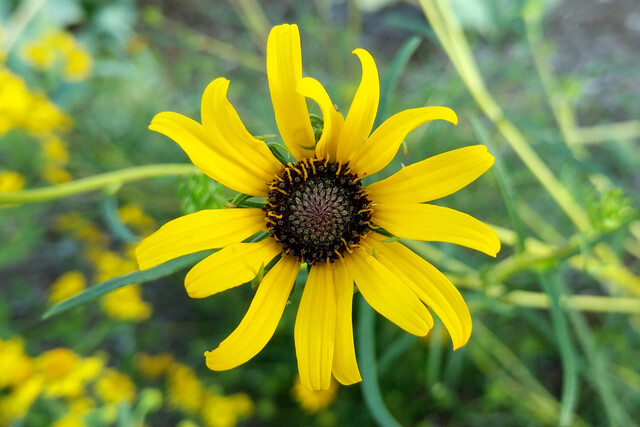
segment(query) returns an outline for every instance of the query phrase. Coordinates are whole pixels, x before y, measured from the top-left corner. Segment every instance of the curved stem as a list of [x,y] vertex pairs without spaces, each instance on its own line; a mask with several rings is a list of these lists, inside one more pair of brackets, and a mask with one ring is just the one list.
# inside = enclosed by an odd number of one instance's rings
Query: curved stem
[[153,177],[183,175],[199,171],[195,166],[188,164],[155,164],[153,165],[139,166],[92,176],[61,184],[40,188],[24,190],[19,192],[11,193],[0,193],[0,203],[25,203],[42,202],[71,196],[129,182]]
[[399,427],[400,425],[393,417],[388,410],[383,400],[379,387],[375,354],[375,312],[366,302],[364,298],[360,298],[359,305],[359,313],[358,317],[359,323],[357,331],[358,349],[358,357],[362,379],[362,390],[365,402],[372,416],[377,424],[386,427]]

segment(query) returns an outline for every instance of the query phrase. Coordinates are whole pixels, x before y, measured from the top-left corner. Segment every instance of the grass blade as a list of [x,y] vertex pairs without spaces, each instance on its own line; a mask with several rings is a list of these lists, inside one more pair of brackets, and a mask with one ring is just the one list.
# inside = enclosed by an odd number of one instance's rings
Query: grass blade
[[91,301],[107,293],[122,287],[136,283],[142,283],[161,278],[195,264],[213,252],[210,249],[185,256],[169,261],[147,270],[137,271],[111,279],[91,287],[55,305],[47,310],[41,317],[45,319]]

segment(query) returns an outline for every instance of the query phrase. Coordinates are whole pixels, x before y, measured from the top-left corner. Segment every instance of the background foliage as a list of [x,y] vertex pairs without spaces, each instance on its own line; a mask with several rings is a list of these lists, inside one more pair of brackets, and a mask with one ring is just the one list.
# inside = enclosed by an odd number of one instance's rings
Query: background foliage
[[[376,393],[401,425],[527,425],[531,424],[630,425],[640,418],[640,266],[640,224],[637,219],[640,154],[640,84],[637,74],[640,33],[640,6],[632,0],[545,1],[503,0],[400,1],[151,0],[11,0],[0,3],[0,333],[0,425],[168,425],[367,425],[385,420]],[[346,110],[360,80],[360,65],[350,51],[361,46],[373,53],[381,73],[383,92],[378,121],[404,109],[427,105],[448,105],[459,114],[458,127],[438,122],[416,129],[385,174],[434,154],[477,143],[487,144],[498,162],[482,179],[440,202],[493,224],[504,245],[496,261],[451,245],[413,243],[410,247],[443,270],[461,290],[473,313],[474,331],[468,346],[452,353],[450,339],[439,323],[425,340],[409,336],[387,321],[376,317],[374,342],[361,332],[363,315],[357,303],[354,317],[359,349],[373,345],[379,384],[334,388],[329,393],[312,395],[297,387],[293,327],[298,291],[268,347],[245,366],[219,374],[206,370],[202,354],[219,343],[241,320],[253,293],[249,286],[202,300],[189,300],[183,288],[184,269],[145,284],[127,286],[64,313],[41,319],[47,309],[81,290],[137,269],[131,252],[137,241],[170,219],[205,207],[219,207],[234,194],[194,171],[178,145],[145,129],[155,113],[171,109],[197,119],[202,91],[211,80],[222,75],[231,80],[230,98],[250,131],[257,135],[277,133],[264,68],[265,39],[272,25],[293,21],[300,26],[305,74],[323,81],[341,111]],[[185,164],[146,170],[125,182],[115,178],[78,195],[35,202],[17,190],[49,186],[128,168],[165,163]]]

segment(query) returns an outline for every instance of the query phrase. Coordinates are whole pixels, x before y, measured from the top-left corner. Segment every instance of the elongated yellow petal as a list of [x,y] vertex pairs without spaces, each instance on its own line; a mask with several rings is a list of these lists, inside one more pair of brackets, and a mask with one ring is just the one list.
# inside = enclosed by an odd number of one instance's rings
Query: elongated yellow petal
[[336,159],[336,151],[338,139],[344,122],[344,118],[335,108],[329,96],[323,86],[316,80],[308,77],[302,79],[298,85],[297,89],[299,93],[313,100],[320,106],[323,116],[324,124],[322,134],[315,149],[316,154],[318,158],[326,158],[327,156],[331,159]]
[[265,196],[269,193],[266,181],[237,163],[231,160],[224,154],[207,133],[202,125],[187,117],[177,113],[169,112],[163,112],[156,115],[150,124],[149,129],[166,135],[180,145],[187,154],[192,162],[196,166],[211,178],[236,191],[255,196]]
[[452,339],[454,350],[466,344],[470,336],[472,328],[472,322],[468,307],[457,289],[439,270],[399,242],[383,242],[385,237],[378,235],[374,235],[364,241],[363,245],[370,251],[375,247],[375,257],[379,261],[408,285],[415,294],[437,314],[449,332]]
[[143,240],[136,248],[136,256],[141,270],[150,268],[172,259],[201,250],[219,248],[241,241],[260,231],[266,231],[266,225],[264,214],[261,209],[213,209],[200,211],[195,213],[180,217],[167,223],[154,233]]
[[468,247],[485,253],[491,256],[495,257],[500,249],[500,242],[496,234],[491,228],[469,215],[449,208],[425,204],[392,203],[394,204],[380,204],[373,207],[372,221],[396,236],[415,240],[449,242]]
[[203,298],[237,286],[252,280],[258,272],[261,266],[265,266],[278,254],[283,251],[281,245],[271,238],[267,238],[257,243],[239,243],[228,246],[206,258],[197,264],[190,270],[185,279],[185,285],[188,295],[193,298]]
[[270,32],[267,43],[267,76],[277,125],[284,142],[294,157],[299,160],[303,158],[312,158],[314,154],[315,139],[309,117],[305,97],[296,92],[297,85],[302,78],[302,63],[299,31],[296,25],[283,24],[275,27]]
[[213,351],[205,352],[206,362],[209,369],[216,371],[228,370],[245,363],[262,350],[274,333],[285,307],[294,282],[299,270],[299,263],[296,258],[284,255],[265,276],[260,284],[247,312],[237,328]]
[[264,142],[255,138],[248,132],[234,108],[227,98],[227,93],[229,85],[229,80],[219,77],[209,84],[202,97],[201,113],[203,125],[217,152],[254,174],[265,183],[271,181],[282,165],[273,155]]
[[374,183],[367,187],[370,199],[380,203],[419,203],[434,200],[451,194],[464,187],[476,179],[489,169],[494,162],[494,158],[483,145],[477,145],[462,148],[443,153],[411,165],[407,166],[388,178]]
[[327,390],[330,384],[335,342],[336,316],[336,306],[335,291],[331,266],[323,263],[318,263],[311,268],[300,303],[295,323],[294,333],[296,353],[301,384],[308,389],[315,390]]
[[360,60],[362,65],[362,77],[361,82],[353,100],[345,121],[345,125],[339,140],[338,147],[338,161],[344,163],[351,160],[352,156],[356,150],[367,138],[371,132],[376,117],[380,92],[378,71],[375,63],[371,55],[365,49],[355,49],[352,53],[356,54]]
[[381,124],[365,142],[356,151],[350,164],[353,170],[361,176],[370,175],[379,171],[390,163],[407,134],[420,125],[433,120],[445,120],[457,125],[457,116],[451,109],[444,107],[422,107],[424,108],[411,109],[403,111],[394,115]]
[[411,290],[399,278],[372,256],[359,247],[345,257],[343,261],[365,300],[377,311],[391,321],[406,331],[415,335],[422,336],[426,335],[433,326],[433,319],[428,310]]
[[337,312],[335,346],[332,372],[337,381],[344,385],[349,385],[362,381],[357,363],[354,345],[353,330],[352,305],[354,288],[353,281],[346,270],[343,263],[337,262],[333,264],[333,275],[335,287]]

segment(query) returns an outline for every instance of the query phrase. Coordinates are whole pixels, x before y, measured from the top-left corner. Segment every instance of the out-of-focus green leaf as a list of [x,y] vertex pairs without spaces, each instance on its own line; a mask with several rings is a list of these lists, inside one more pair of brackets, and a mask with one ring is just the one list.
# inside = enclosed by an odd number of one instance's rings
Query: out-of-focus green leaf
[[91,287],[76,295],[63,301],[47,310],[41,317],[45,319],[91,301],[105,294],[122,287],[136,283],[142,283],[161,278],[195,264],[213,252],[210,250],[206,250],[178,258],[167,262],[147,270],[134,272],[111,279]]

